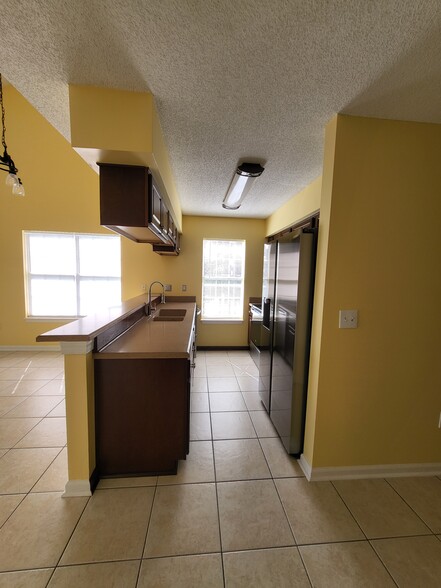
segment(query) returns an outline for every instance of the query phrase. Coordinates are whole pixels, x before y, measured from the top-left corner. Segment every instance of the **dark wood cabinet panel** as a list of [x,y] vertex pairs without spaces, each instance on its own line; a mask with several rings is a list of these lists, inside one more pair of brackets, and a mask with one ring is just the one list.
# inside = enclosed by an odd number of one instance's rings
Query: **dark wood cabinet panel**
[[160,255],[175,256],[179,255],[181,250],[181,246],[180,242],[181,234],[176,231],[175,241],[172,245],[158,244],[153,244],[153,251]]
[[154,178],[149,169],[143,166],[124,165],[100,163],[100,223],[114,231],[135,241],[160,244],[170,244],[171,240],[169,236],[167,219],[168,211]]
[[150,194],[150,198],[149,205],[150,203],[149,211],[149,215],[148,219],[152,226],[155,227],[158,233],[162,233],[161,215],[162,201],[158,190],[155,183],[152,181],[152,189]]
[[190,361],[186,359],[155,359],[113,359],[95,360],[95,396],[97,469],[100,476],[111,476],[176,473],[177,460],[185,458],[189,450],[190,386]]
[[172,216],[169,211],[168,214],[168,233],[170,241],[174,244],[176,243],[176,236],[177,232],[175,224]]

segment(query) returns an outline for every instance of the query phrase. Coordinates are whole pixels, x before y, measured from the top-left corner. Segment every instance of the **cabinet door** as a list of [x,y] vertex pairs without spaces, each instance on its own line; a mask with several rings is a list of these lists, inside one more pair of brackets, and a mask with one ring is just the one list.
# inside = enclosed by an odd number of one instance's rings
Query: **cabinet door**
[[174,224],[173,219],[169,211],[168,213],[168,237],[169,237],[171,241],[173,237],[173,228]]
[[160,473],[176,473],[177,460],[185,459],[189,448],[189,437],[190,363],[188,359],[155,359],[95,359],[95,408],[97,469],[100,476],[149,475]]
[[109,225],[135,227],[145,227],[147,223],[147,194],[148,172],[147,168],[139,166],[131,166],[111,164],[100,164],[100,223],[105,226]]
[[157,185],[152,176],[150,177],[151,184],[149,214],[149,225],[154,232],[161,238],[162,243],[166,244],[171,242],[169,235],[169,212],[165,203],[161,196]]
[[162,231],[161,218],[161,212],[162,200],[158,191],[155,183],[152,181],[151,202],[151,215],[150,222],[158,231]]
[[[161,199],[159,193],[155,187],[155,198],[152,200],[151,176],[147,167],[100,163],[100,224],[126,237],[138,242],[158,244],[167,242],[168,238],[162,234],[160,226],[160,211]],[[157,205],[154,213],[152,209],[153,201]],[[156,225],[151,221],[155,218]]]
[[161,200],[161,226],[164,237],[169,238],[168,230],[169,226],[169,212],[165,204],[164,200]]

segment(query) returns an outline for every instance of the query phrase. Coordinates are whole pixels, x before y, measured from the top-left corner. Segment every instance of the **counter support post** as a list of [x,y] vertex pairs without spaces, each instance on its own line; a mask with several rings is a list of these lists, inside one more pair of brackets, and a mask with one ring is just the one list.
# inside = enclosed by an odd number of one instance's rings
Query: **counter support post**
[[61,342],[61,350],[64,356],[66,403],[67,450],[68,456],[68,480],[63,497],[82,496],[90,496],[92,492],[90,481],[96,467],[95,440],[94,380],[94,368],[92,352],[93,341],[71,341],[69,342]]

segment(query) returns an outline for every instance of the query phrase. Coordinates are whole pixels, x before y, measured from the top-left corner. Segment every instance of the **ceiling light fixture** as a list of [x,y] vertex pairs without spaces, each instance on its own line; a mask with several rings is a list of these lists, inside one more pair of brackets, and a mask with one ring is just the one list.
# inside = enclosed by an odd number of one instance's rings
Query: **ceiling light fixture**
[[0,170],[8,172],[6,179],[6,185],[12,187],[12,194],[19,196],[24,196],[25,192],[24,187],[20,179],[17,175],[18,170],[15,165],[14,162],[8,153],[5,138],[6,127],[5,124],[5,112],[3,98],[2,77],[0,72],[0,100],[2,123],[2,143],[4,151],[2,157],[0,154]]
[[222,205],[226,209],[231,210],[235,210],[239,208],[244,198],[250,189],[255,179],[261,175],[264,169],[259,163],[243,163],[237,167],[235,174],[224,199]]

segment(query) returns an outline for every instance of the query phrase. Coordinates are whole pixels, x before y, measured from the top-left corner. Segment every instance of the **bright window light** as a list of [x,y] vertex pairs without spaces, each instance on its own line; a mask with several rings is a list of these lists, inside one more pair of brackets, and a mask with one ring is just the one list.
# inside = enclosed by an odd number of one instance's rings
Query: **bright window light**
[[33,318],[46,317],[73,317],[84,316],[98,310],[121,302],[121,264],[120,237],[115,236],[67,233],[24,232],[26,298],[26,315]]
[[245,240],[220,240],[204,239],[203,244],[202,296],[202,319],[213,320],[243,320],[244,290],[245,262]]

